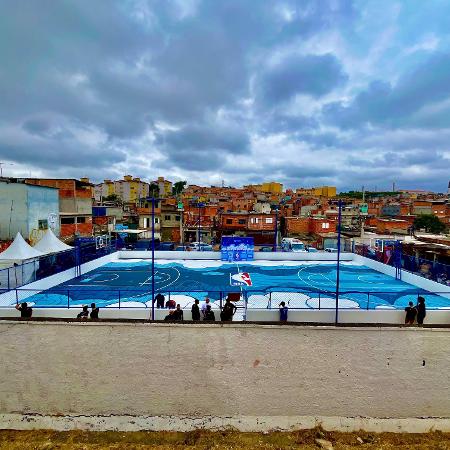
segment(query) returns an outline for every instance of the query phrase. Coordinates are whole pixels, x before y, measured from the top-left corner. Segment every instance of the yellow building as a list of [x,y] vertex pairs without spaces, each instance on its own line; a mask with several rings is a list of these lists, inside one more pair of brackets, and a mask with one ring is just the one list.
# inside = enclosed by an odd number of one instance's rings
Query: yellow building
[[336,195],[336,187],[330,186],[323,186],[319,188],[316,189],[320,190],[320,193],[317,195],[328,198],[335,197]]
[[296,190],[296,193],[302,195],[308,195],[320,197],[324,197],[328,198],[335,197],[337,192],[336,187],[330,186],[320,186],[322,187],[304,188],[300,188]]
[[283,191],[283,184],[276,182],[264,182],[266,183],[262,183],[262,188],[260,189],[264,192],[275,194],[281,194]]
[[164,179],[164,177],[158,177],[158,179],[153,183],[158,185],[159,191],[159,195],[161,198],[165,198],[171,196],[172,194],[172,188],[173,184],[169,181]]
[[114,194],[125,203],[137,204],[140,198],[148,197],[149,191],[149,184],[139,179],[141,178],[134,178],[130,175],[126,175],[122,180],[113,181],[108,179],[94,188],[96,202],[97,201],[101,201],[105,198]]

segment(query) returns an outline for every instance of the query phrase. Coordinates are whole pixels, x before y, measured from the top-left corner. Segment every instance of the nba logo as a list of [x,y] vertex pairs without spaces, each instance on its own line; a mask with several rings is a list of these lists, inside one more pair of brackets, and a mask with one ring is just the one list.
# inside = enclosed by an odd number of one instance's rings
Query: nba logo
[[232,275],[230,273],[230,285],[233,286],[252,286],[252,281],[249,273],[247,272],[239,272],[239,273]]

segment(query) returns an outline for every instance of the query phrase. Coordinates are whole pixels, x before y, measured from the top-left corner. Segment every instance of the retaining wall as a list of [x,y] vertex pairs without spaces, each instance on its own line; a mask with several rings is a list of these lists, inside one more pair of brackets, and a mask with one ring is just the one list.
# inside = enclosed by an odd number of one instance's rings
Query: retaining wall
[[357,427],[376,430],[418,431],[430,427],[450,431],[450,329],[303,327],[231,324],[224,326],[206,325],[18,322],[0,322],[2,374],[0,386],[0,426],[12,428],[48,427],[59,428],[89,427],[95,429],[191,429],[197,427],[217,428],[232,425],[243,430],[258,430],[303,428],[323,423],[327,429],[351,429]]

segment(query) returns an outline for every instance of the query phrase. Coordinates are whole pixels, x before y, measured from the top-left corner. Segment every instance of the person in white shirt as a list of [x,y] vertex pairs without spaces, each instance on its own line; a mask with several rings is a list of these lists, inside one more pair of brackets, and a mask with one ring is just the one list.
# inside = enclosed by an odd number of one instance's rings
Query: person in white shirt
[[207,297],[205,297],[205,301],[202,305],[201,310],[202,316],[204,319],[207,309],[207,305],[210,304],[210,299]]

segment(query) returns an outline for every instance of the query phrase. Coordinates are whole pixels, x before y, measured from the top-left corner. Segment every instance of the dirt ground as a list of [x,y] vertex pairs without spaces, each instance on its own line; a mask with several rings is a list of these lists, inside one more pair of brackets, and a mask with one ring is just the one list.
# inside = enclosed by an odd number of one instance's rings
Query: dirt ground
[[49,450],[54,449],[70,450],[113,449],[139,450],[144,449],[156,449],[160,450],[177,449],[195,450],[200,449],[245,449],[285,449],[316,450],[322,448],[315,439],[323,439],[331,442],[334,450],[354,449],[369,450],[414,449],[437,450],[450,450],[450,433],[435,432],[424,434],[365,433],[367,432],[349,433],[326,432],[320,429],[295,432],[251,433],[242,433],[234,431],[217,432],[197,431],[187,433],[165,432],[87,432],[83,431],[59,432],[45,430],[33,431],[22,431],[0,430],[0,449],[16,450],[23,449]]

